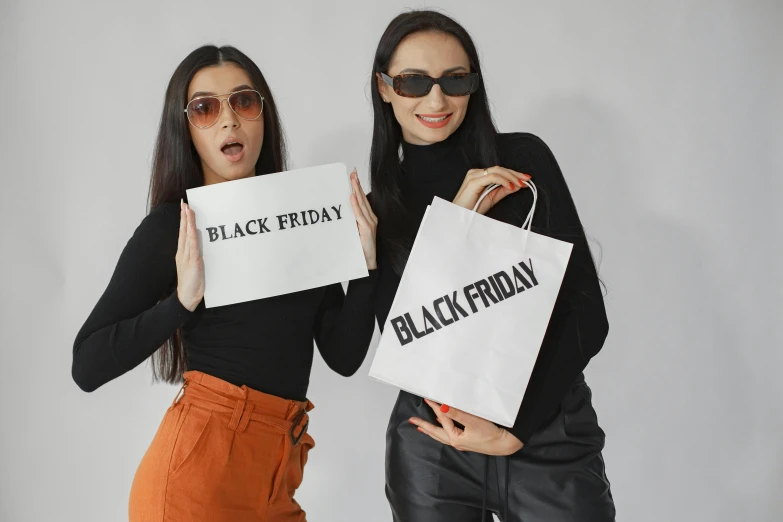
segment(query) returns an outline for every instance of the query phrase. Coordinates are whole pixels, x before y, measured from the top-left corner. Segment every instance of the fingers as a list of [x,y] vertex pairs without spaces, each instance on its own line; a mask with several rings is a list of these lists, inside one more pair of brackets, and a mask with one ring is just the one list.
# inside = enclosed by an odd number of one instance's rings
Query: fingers
[[521,188],[525,185],[525,181],[529,180],[531,176],[527,174],[520,173],[511,169],[510,169],[497,166],[487,169],[489,173],[493,173],[500,174],[510,181],[514,185]]
[[361,189],[359,193],[360,195],[360,202],[363,210],[371,223],[377,226],[378,222],[378,218],[374,213],[368,199]]
[[186,239],[187,221],[184,209],[184,203],[181,199],[180,218],[180,222],[178,240],[177,253],[181,255],[184,254],[185,243]]
[[189,233],[188,233],[190,245],[189,251],[189,255],[191,259],[198,259],[200,255],[199,247],[198,242],[197,230],[195,222],[195,213],[188,206],[187,211],[189,215]]
[[520,189],[516,187],[512,189],[502,186],[490,192],[482,202],[478,211],[483,214],[487,212],[490,208],[493,208],[496,204],[507,196],[516,192]]
[[372,211],[370,205],[362,188],[355,168],[351,175],[351,180],[353,191],[353,193],[356,197],[358,205],[368,224],[377,225],[377,218]]
[[352,207],[357,223],[360,232],[370,232],[371,228],[367,217],[360,207],[359,200],[355,193],[350,195],[350,200]]
[[499,188],[492,191],[483,199],[477,211],[484,214],[497,203],[510,194],[514,193],[527,186],[527,181],[531,179],[530,175],[502,167],[496,166],[485,169],[473,169],[469,170],[454,202],[466,208],[472,208],[471,199],[475,203],[474,197],[479,197],[489,185],[498,184]]
[[[195,223],[195,213],[190,209],[189,205],[182,203],[182,211],[183,215],[180,226],[180,241],[183,242],[182,249],[182,259],[186,261],[192,258],[198,258],[200,254],[198,247],[198,240],[197,231]],[[183,232],[183,221],[184,219],[184,235]]]
[[183,253],[183,259],[188,260],[190,255],[191,245],[191,223],[189,215],[189,209],[186,203],[183,208],[184,216],[186,223],[185,237],[185,241]]
[[[530,175],[517,172],[513,170],[498,166],[494,166],[486,169],[471,169],[466,177],[473,181],[492,177],[493,183],[497,183],[507,188],[520,188],[524,186],[526,181],[530,179]],[[480,186],[486,186],[490,183],[481,183]]]
[[378,223],[378,219],[374,212],[370,203],[366,196],[362,191],[362,195],[365,205],[365,206],[371,218],[371,220],[375,223],[376,227]]
[[495,184],[512,191],[517,190],[522,187],[509,179],[510,176],[500,173],[489,172],[486,176],[482,175],[474,178],[468,181],[468,187],[471,187],[471,191],[480,194],[487,187],[493,184]]
[[449,408],[446,406],[442,406],[435,402],[428,399],[424,399],[433,410],[440,424],[442,425],[445,432],[449,439],[451,445],[456,446],[457,444],[457,440],[464,431],[455,426],[453,421],[444,412],[444,408]]
[[371,221],[377,226],[378,220],[377,216],[374,213],[371,206],[369,201],[361,186],[360,181],[357,174],[354,168],[354,172],[358,184],[360,189],[359,191],[361,198],[362,205],[367,214]]
[[455,408],[450,407],[446,405],[442,405],[439,410],[443,416],[466,427],[473,424],[475,420],[480,418]]
[[360,200],[360,194],[363,194],[355,168],[350,175],[350,180],[352,191],[350,198],[350,200],[355,218],[360,232],[369,230],[369,217],[362,207]]
[[451,445],[448,437],[443,429],[419,418],[414,418],[409,421],[415,425],[420,432],[429,436],[439,442],[446,445]]
[[357,204],[356,206],[359,210],[361,214],[368,223],[370,219],[367,211],[363,207],[363,191],[359,182],[358,177],[355,170],[351,174],[351,180],[353,195]]
[[460,193],[466,192],[476,196],[480,195],[486,188],[494,184],[499,186],[508,190],[514,190],[515,186],[502,175],[490,173],[485,175],[474,176],[464,181],[463,185],[460,189]]

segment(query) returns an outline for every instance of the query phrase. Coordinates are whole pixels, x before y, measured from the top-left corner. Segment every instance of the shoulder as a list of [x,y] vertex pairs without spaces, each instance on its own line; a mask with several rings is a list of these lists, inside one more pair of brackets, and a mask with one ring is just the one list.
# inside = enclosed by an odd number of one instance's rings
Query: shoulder
[[549,146],[539,137],[533,133],[517,132],[515,133],[501,133],[497,135],[496,140],[501,166],[518,170],[515,166],[527,169],[536,168],[546,168],[557,167],[557,162]]
[[138,226],[133,236],[133,240],[142,240],[146,242],[150,242],[169,241],[173,236],[175,243],[179,232],[180,213],[178,203],[171,202],[161,204],[151,209]]
[[152,226],[160,226],[164,227],[171,226],[172,223],[179,225],[180,217],[180,208],[178,203],[172,202],[166,202],[168,203],[163,203],[151,209],[149,213],[142,222],[144,224],[148,224]]
[[[573,205],[566,181],[555,157],[547,144],[539,136],[529,133],[520,132],[498,134],[496,138],[500,166],[530,175],[537,188],[547,224],[546,228],[550,229],[564,212],[569,212]],[[498,216],[516,209],[517,218],[525,214],[524,210],[529,209],[533,201],[532,191],[523,190],[503,199],[498,205]]]
[[525,132],[514,132],[512,133],[498,133],[496,136],[497,143],[500,149],[519,148],[534,148],[543,146],[547,146],[541,138],[534,134]]

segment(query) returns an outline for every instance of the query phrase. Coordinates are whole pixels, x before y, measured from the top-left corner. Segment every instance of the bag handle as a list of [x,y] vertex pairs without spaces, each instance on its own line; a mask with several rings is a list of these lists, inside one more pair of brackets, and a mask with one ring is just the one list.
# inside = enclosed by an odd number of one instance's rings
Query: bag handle
[[[522,228],[527,230],[529,232],[532,225],[532,221],[536,207],[538,195],[537,189],[535,185],[532,181],[529,180],[525,182],[533,194],[533,203],[528,215],[523,223]],[[501,186],[498,184],[494,184],[487,187],[481,195],[472,210],[475,212],[484,198],[492,191]]]

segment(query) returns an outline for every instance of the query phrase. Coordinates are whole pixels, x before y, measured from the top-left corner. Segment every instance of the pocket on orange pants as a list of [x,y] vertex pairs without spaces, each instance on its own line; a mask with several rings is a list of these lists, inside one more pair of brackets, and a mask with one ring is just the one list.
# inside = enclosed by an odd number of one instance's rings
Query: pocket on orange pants
[[315,446],[315,440],[306,432],[301,439],[299,444],[292,449],[288,465],[286,471],[286,486],[289,492],[289,496],[293,496],[294,492],[300,487],[303,481],[304,471],[309,455],[310,450]]
[[206,442],[207,427],[212,416],[212,412],[201,408],[195,407],[190,404],[185,404],[180,419],[176,432],[176,436],[169,466],[169,476],[173,475],[186,466],[193,455],[198,453]]

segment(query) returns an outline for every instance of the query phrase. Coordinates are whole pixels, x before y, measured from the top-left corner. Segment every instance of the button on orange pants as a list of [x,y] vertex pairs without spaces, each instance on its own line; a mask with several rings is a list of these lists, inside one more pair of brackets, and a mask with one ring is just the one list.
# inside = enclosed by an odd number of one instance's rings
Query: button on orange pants
[[269,395],[243,386],[239,387],[201,372],[189,371],[184,374],[185,384],[166,413],[160,426],[136,473],[131,490],[129,506],[129,522],[189,522],[198,521],[221,522],[302,522],[306,520],[305,513],[293,497],[302,480],[308,452],[315,444],[307,431],[308,413],[313,407],[310,402],[297,402]]

